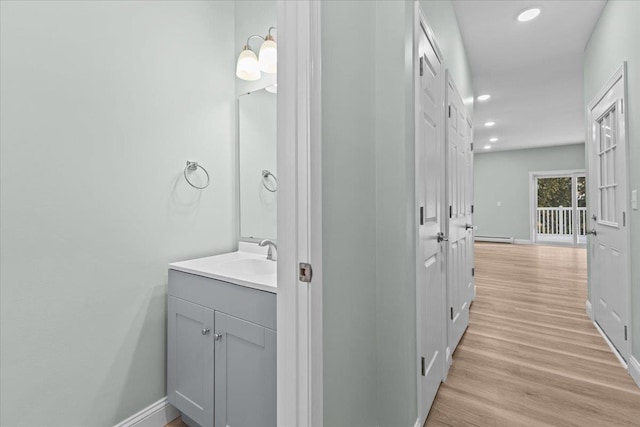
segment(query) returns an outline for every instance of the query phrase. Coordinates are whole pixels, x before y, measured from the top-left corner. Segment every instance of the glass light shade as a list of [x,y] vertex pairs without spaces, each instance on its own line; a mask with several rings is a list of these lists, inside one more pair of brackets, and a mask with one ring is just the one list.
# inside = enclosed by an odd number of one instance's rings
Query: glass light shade
[[259,58],[260,70],[266,73],[277,73],[277,46],[275,41],[271,39],[267,38],[262,44],[260,48],[259,54]]
[[241,53],[238,58],[236,72],[237,77],[243,80],[252,81],[259,80],[261,76],[260,67],[258,61],[258,59],[253,51],[245,47],[245,48]]
[[277,93],[277,83],[274,84],[270,86],[265,87],[265,90],[270,93],[274,93],[273,94]]

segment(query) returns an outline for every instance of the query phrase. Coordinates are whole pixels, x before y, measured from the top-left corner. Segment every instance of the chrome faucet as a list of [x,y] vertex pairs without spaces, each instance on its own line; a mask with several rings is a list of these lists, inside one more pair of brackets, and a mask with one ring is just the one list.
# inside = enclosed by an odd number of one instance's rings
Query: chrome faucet
[[[267,259],[267,260],[276,261],[277,259],[277,245],[274,241],[267,239],[263,240],[259,243],[260,248],[261,247],[268,246]],[[275,255],[274,253],[274,249],[276,250]]]

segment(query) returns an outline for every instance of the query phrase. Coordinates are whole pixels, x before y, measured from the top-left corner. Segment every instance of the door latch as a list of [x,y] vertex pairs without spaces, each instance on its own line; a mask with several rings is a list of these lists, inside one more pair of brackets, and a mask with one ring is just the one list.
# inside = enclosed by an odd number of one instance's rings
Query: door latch
[[313,272],[312,270],[312,266],[308,263],[299,263],[299,280],[302,282],[310,283],[312,279]]
[[443,232],[438,232],[436,238],[438,243],[449,240],[445,235]]

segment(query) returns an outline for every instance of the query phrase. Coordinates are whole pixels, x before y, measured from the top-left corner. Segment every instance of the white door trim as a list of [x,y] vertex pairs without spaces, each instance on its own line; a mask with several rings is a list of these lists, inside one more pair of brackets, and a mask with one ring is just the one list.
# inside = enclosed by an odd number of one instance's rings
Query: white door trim
[[[278,194],[278,232],[277,355],[277,422],[279,426],[323,426],[323,392],[322,273],[321,138],[320,2],[311,0],[288,1],[278,0],[278,101],[278,133],[277,154],[280,183]],[[312,283],[306,283],[299,280],[298,266],[299,262],[310,263],[313,268]]]
[[[607,82],[593,98],[588,104],[587,113],[586,134],[586,147],[588,160],[587,164],[588,212],[597,212],[597,206],[594,208],[593,204],[596,203],[589,187],[589,172],[595,169],[592,152],[594,142],[591,127],[590,113],[593,109],[605,96],[613,87],[618,81],[622,79],[623,85],[623,96],[622,100],[624,108],[624,141],[620,142],[625,145],[625,150],[627,154],[625,161],[625,174],[623,177],[626,181],[627,194],[625,194],[627,202],[627,216],[630,205],[630,176],[629,155],[630,151],[628,123],[628,88],[626,67],[628,62],[624,61]],[[631,247],[630,249],[631,236],[630,217],[628,223],[625,229],[627,247],[625,248],[628,254],[625,272],[626,277],[625,284],[627,300],[627,310],[628,315],[627,324],[627,342],[626,349],[618,349],[626,352],[622,355],[628,360],[632,354],[632,346],[633,330],[631,298],[631,270],[630,261]],[[597,299],[598,291],[597,286],[591,286],[591,304]],[[588,256],[591,257],[590,249],[590,245],[587,244]],[[589,273],[589,281],[593,275]],[[592,265],[589,263],[589,271]]]
[[640,386],[640,363],[632,354],[629,358],[628,371],[630,375],[638,386],[639,388]]
[[536,179],[541,177],[545,178],[564,177],[570,176],[573,180],[578,175],[584,175],[586,179],[587,169],[573,169],[571,170],[561,170],[539,171],[529,171],[529,194],[530,216],[530,242],[534,244],[538,243],[536,239],[536,224],[537,214],[536,210],[537,204],[537,192]]

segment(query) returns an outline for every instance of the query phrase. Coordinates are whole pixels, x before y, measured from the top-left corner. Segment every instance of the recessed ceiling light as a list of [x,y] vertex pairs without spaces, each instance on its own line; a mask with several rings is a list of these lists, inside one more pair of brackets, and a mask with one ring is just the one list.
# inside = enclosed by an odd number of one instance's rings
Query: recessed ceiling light
[[487,150],[491,149],[491,145],[486,145],[483,147],[486,151]]
[[487,94],[484,94],[479,96],[476,98],[480,101],[485,101],[491,98],[491,95]]
[[525,22],[530,21],[534,19],[540,15],[541,11],[539,8],[532,8],[524,11],[519,14],[517,18],[519,22]]
[[498,141],[498,138],[496,137],[492,137],[491,139],[490,137],[490,142],[494,142]]
[[495,125],[495,122],[491,121],[487,122],[484,125],[487,127],[491,127]]

